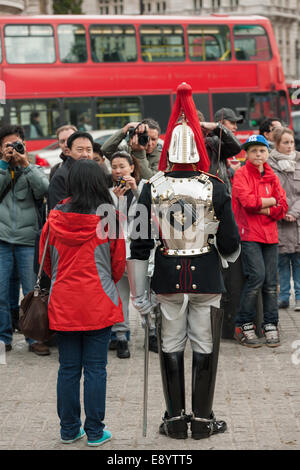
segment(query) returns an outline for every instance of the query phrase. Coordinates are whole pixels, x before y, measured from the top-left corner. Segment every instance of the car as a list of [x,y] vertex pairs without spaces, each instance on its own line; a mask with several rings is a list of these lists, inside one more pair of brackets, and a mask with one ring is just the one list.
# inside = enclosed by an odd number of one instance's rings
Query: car
[[292,115],[293,128],[295,137],[295,146],[297,151],[300,151],[300,111],[292,111],[291,115]]
[[[49,175],[52,167],[61,162],[62,161],[60,157],[61,151],[57,141],[43,148],[43,149],[32,151],[28,153],[30,162],[40,166],[44,170],[45,174]],[[118,130],[116,129],[109,129],[105,130],[99,130],[89,131],[95,141],[101,145],[112,135]]]

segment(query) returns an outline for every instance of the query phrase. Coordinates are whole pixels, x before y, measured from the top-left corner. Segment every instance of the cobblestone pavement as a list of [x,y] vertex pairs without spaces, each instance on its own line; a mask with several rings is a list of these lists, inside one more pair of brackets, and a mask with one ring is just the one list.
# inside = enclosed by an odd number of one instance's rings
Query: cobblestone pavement
[[[101,449],[109,450],[161,450],[250,450],[300,450],[300,313],[292,309],[280,311],[281,347],[272,349],[265,346],[254,350],[239,345],[233,340],[222,340],[221,345],[214,406],[215,415],[227,421],[229,431],[198,442],[191,439],[175,440],[159,435],[158,429],[164,410],[164,403],[157,354],[150,352],[148,420],[147,437],[142,437],[143,361],[143,331],[136,311],[131,312],[131,359],[117,359],[115,351],[109,351],[106,420],[106,424],[112,432],[114,438]],[[56,411],[56,381],[58,365],[58,353],[56,347],[51,347],[51,356],[39,357],[29,351],[22,334],[14,334],[13,351],[6,354],[6,364],[0,365],[0,450],[56,450],[67,449],[59,440],[59,423]],[[191,351],[187,346],[186,355],[186,365],[187,413],[190,413]],[[91,450],[83,440],[66,447],[70,449]]]

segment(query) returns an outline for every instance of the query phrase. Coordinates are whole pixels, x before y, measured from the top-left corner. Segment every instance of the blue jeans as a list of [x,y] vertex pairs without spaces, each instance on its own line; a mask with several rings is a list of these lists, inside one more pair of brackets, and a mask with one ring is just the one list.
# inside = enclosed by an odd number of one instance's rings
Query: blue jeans
[[[19,245],[15,245],[0,241],[0,340],[7,344],[11,343],[13,334],[11,320],[11,316],[10,312],[11,308],[10,301],[10,282],[14,269],[14,262],[16,265],[24,296],[33,289],[36,281],[36,275],[33,268],[34,254],[34,247]],[[27,342],[30,344],[34,342],[33,340],[27,338]]]
[[279,281],[280,287],[279,300],[289,302],[291,285],[290,286],[291,273],[292,273],[294,285],[295,296],[296,300],[300,300],[300,253],[289,253],[279,254],[278,265]]
[[17,269],[17,265],[15,261],[12,275],[10,279],[10,306],[11,310],[14,309],[18,309],[19,307],[20,287],[20,282],[18,273]]
[[81,424],[80,389],[80,382],[82,371],[84,372],[84,399],[85,421],[84,428],[89,440],[97,440],[101,438],[103,434],[105,410],[106,392],[106,371],[108,344],[111,332],[111,326],[100,330],[63,332],[59,331],[56,333],[59,353],[59,361],[60,365],[58,373],[57,388],[57,409],[61,427],[61,439],[68,440],[74,439],[79,432]]
[[264,317],[263,324],[271,323],[277,325],[278,321],[277,288],[277,274],[278,248],[278,244],[268,244],[253,242],[248,242],[242,241],[242,260],[243,270],[246,280],[242,291],[238,313],[235,319],[236,326],[240,326],[246,323],[253,322],[256,315],[257,300],[260,289],[262,290],[263,308]]

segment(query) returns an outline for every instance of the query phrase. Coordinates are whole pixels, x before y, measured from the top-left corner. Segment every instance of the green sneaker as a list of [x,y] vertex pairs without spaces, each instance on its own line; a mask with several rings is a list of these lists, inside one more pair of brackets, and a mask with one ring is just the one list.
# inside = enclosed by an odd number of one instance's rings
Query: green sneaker
[[104,429],[103,431],[103,435],[99,440],[91,441],[93,440],[88,440],[87,444],[89,445],[87,446],[93,446],[95,447],[103,445],[106,442],[111,440],[112,439],[112,435],[110,431]]
[[83,428],[80,428],[79,434],[73,439],[69,440],[61,439],[61,442],[64,444],[70,444],[76,442],[78,440],[79,440],[85,436],[86,434]]

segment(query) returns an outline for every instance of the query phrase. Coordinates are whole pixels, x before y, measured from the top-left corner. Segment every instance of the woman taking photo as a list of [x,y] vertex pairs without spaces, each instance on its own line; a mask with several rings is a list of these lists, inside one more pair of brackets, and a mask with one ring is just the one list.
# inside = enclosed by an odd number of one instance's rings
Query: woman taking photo
[[[140,176],[139,161],[125,151],[117,151],[111,156],[112,180],[112,186],[110,190],[115,206],[119,212],[124,217],[126,222],[123,226],[123,231],[126,244],[126,258],[130,258],[130,233],[136,210],[137,202],[145,181]],[[124,320],[122,323],[116,324],[112,327],[113,336],[110,345],[110,349],[116,349],[118,358],[130,358],[130,353],[128,343],[128,339],[130,334],[129,315],[129,309],[130,289],[126,271],[117,285],[122,302],[123,308]],[[150,326],[149,339],[149,349],[157,351],[157,346],[154,323]]]
[[[60,365],[58,373],[57,388],[57,406],[61,429],[61,443],[72,443],[87,434],[88,446],[98,446],[111,439],[111,433],[106,429],[103,421],[105,414],[107,352],[112,325],[123,320],[121,301],[115,284],[121,279],[125,268],[125,244],[123,239],[108,236],[107,232],[99,238],[100,216],[96,215],[97,208],[103,204],[115,212],[106,182],[104,170],[94,161],[88,160],[78,160],[73,165],[68,177],[68,194],[71,196],[53,209],[43,229],[40,244],[40,254],[42,255],[47,237],[49,231],[49,244],[44,266],[44,270],[51,279],[48,309],[50,329],[56,331]],[[85,419],[84,428],[81,427],[80,408],[80,379],[83,370],[84,376],[84,397]]]
[[291,274],[292,274],[295,294],[295,311],[300,310],[300,152],[295,151],[294,135],[291,129],[283,127],[275,129],[273,134],[274,136],[275,147],[270,154],[269,163],[273,170],[279,176],[281,184],[286,193],[288,206],[288,211],[284,219],[278,222],[279,248],[279,258],[278,267],[280,291],[279,294],[279,308],[288,308],[289,306],[291,288],[290,283]]

